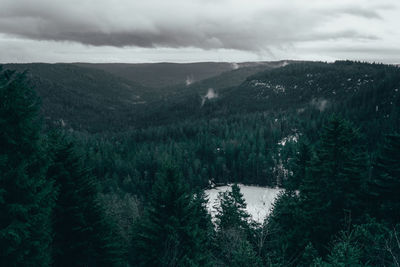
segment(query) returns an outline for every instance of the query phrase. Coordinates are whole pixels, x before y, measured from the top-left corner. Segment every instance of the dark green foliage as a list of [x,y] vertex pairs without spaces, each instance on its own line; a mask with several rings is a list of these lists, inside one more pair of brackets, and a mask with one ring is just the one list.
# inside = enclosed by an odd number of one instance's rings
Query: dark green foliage
[[360,225],[355,225],[351,234],[352,236],[351,242],[355,247],[359,248],[361,262],[370,266],[397,266],[400,259],[399,226],[389,227],[385,224],[379,223],[374,219],[368,219],[366,222]]
[[321,142],[317,148],[315,157],[311,161],[309,170],[303,183],[300,188],[300,195],[302,208],[308,225],[312,225],[315,227],[310,228],[310,239],[319,251],[323,250],[323,244],[327,244],[332,235],[352,221],[356,222],[360,220],[365,209],[363,199],[365,194],[366,172],[366,158],[362,147],[359,142],[357,130],[348,122],[335,116],[333,116],[326,124],[321,135]]
[[218,246],[216,249],[217,258],[220,260],[216,262],[216,266],[231,266],[236,267],[249,266],[262,266],[261,260],[254,250],[252,244],[248,241],[247,237],[244,232],[237,228],[233,227],[228,229],[221,230],[218,234]]
[[325,261],[324,261],[319,257],[314,257],[313,266],[398,266],[400,258],[399,227],[388,228],[385,224],[378,223],[373,219],[367,219],[366,223],[359,225],[355,225],[352,230],[349,229],[338,234],[331,246],[330,252]]
[[54,195],[52,191],[52,183],[46,180],[47,160],[45,153],[46,145],[40,135],[41,125],[37,115],[38,107],[38,99],[33,91],[25,84],[25,74],[0,70],[0,266],[49,266],[51,262],[51,226],[50,215],[52,210]]
[[209,219],[208,215],[204,213],[204,208],[200,193],[194,196],[184,182],[182,176],[175,167],[167,164],[154,185],[150,199],[150,203],[146,209],[144,215],[137,221],[134,232],[131,264],[135,266],[202,266],[210,264],[208,256],[207,245],[209,236],[207,232],[210,224],[205,220]]
[[348,233],[342,232],[340,238],[334,245],[328,257],[328,262],[327,266],[341,266],[345,267],[346,266],[358,267],[365,266],[361,262],[361,251],[358,247],[356,243],[352,241],[352,234]]
[[217,233],[216,247],[214,253],[220,261],[217,265],[230,266],[261,266],[261,260],[255,251],[255,247],[252,241],[254,241],[254,232],[253,225],[250,221],[250,216],[246,211],[246,204],[242,194],[238,185],[234,184],[229,191],[219,193],[218,199],[216,219]]
[[181,166],[184,177],[191,187],[204,187],[208,185],[210,179],[218,183],[225,183],[230,181],[254,184],[275,186],[276,182],[273,172],[278,156],[276,145],[281,137],[291,134],[290,130],[281,133],[280,122],[277,122],[267,114],[252,114],[254,115],[232,117],[227,119],[218,119],[210,121],[204,120],[192,122],[186,122],[168,126],[144,129],[123,133],[117,135],[89,137],[85,135],[76,135],[88,152],[89,165],[94,166],[95,175],[104,182],[108,190],[115,190],[117,186],[130,193],[141,196],[150,189],[155,180],[155,175],[160,169],[161,163],[164,158],[171,158]]
[[269,261],[278,263],[289,266],[301,260],[305,261],[307,259],[301,259],[306,245],[312,246],[312,243],[306,244],[309,240],[309,225],[305,224],[306,219],[304,211],[302,209],[299,196],[293,191],[286,191],[278,197],[274,204],[272,213],[267,219],[265,227],[267,228],[270,233],[268,242],[263,255],[270,258]]
[[[123,247],[132,244],[131,261],[132,266],[202,266],[208,264],[218,266],[365,266],[391,266],[399,263],[400,251],[397,224],[400,220],[399,177],[399,134],[390,134],[378,153],[376,149],[385,132],[398,132],[400,124],[400,71],[397,67],[353,62],[337,62],[333,64],[304,62],[280,68],[269,64],[263,72],[244,78],[264,66],[239,69],[186,86],[150,89],[117,76],[127,76],[130,70],[123,70],[123,65],[114,66],[117,73],[110,74],[109,66],[101,66],[105,71],[94,70],[91,66],[32,64],[30,82],[43,97],[43,111],[49,126],[59,122],[68,132],[66,139],[48,138],[40,132],[40,124],[37,119],[37,99],[24,84],[22,76],[3,71],[0,80],[0,98],[0,265],[29,266],[80,266],[114,266],[123,264]],[[221,205],[216,220],[216,230],[211,222],[202,190],[191,190],[208,186],[210,181],[217,183],[239,183],[286,187],[275,203],[273,211],[262,226],[249,222],[244,201],[238,186],[220,196]],[[203,96],[210,87],[218,92],[218,98],[207,99]],[[172,159],[180,169],[163,167],[163,162]],[[55,196],[53,192],[58,192],[57,206],[51,214]],[[159,84],[162,79],[149,79],[143,76],[144,80]],[[97,184],[101,185],[102,197],[99,203]],[[360,126],[358,130],[346,120],[350,119]],[[171,77],[171,83],[183,78],[179,75]],[[310,142],[295,144],[298,137]],[[116,241],[118,234],[123,234],[123,242]],[[54,232],[49,220],[50,214],[54,221]],[[334,112],[341,113],[341,118],[331,116]],[[368,220],[367,212],[378,219]],[[52,190],[52,179],[56,184],[56,190]],[[102,133],[89,135],[86,131]],[[139,204],[146,206],[143,213]],[[112,226],[115,219],[119,228]],[[371,160],[365,156],[367,149]],[[130,224],[138,216],[137,223]],[[49,246],[53,234],[54,242]],[[367,138],[361,139],[360,132]]]
[[249,219],[250,215],[246,211],[246,204],[243,195],[240,191],[240,187],[236,184],[231,186],[231,191],[221,192],[218,197],[219,203],[217,207],[216,222],[219,231],[227,230],[232,228],[236,228],[242,230],[247,230],[249,227]]
[[374,210],[372,212],[381,218],[384,218],[393,224],[400,223],[400,134],[390,134],[386,136],[385,141],[381,148],[380,152],[374,165],[373,178],[369,186],[370,191],[373,196],[371,206]]
[[302,266],[306,267],[307,266],[311,266],[315,263],[318,258],[318,253],[311,243],[308,243],[304,250],[303,254],[297,265],[298,266]]
[[[279,197],[275,203],[273,211],[267,221],[267,227],[271,233],[269,245],[264,253],[265,257],[274,262],[285,265],[293,265],[306,266],[312,264],[314,255],[317,263],[318,256],[325,256],[328,252],[328,244],[339,231],[348,228],[353,222],[362,222],[366,209],[365,204],[366,194],[365,187],[367,179],[367,164],[364,150],[357,131],[350,123],[336,116],[332,116],[325,125],[321,134],[321,139],[312,158],[309,148],[303,145],[302,154],[298,154],[295,160],[294,174],[291,178],[296,177],[300,182],[299,191],[295,191],[296,183],[289,183],[288,190]],[[337,253],[342,253],[340,249],[345,249],[338,246]]]
[[110,222],[105,216],[103,209],[99,204],[97,197],[97,188],[94,180],[88,168],[83,165],[82,156],[72,142],[56,137],[53,143],[53,161],[48,171],[48,176],[54,178],[57,191],[57,197],[56,206],[54,212],[54,240],[53,244],[54,266],[120,266],[122,261],[122,248],[120,247],[118,237]]
[[303,140],[301,140],[298,145],[297,153],[292,167],[292,171],[293,173],[289,178],[284,185],[287,190],[297,190],[299,189],[302,182],[306,175],[307,169],[309,167],[310,161],[312,157],[312,151],[309,144]]
[[106,215],[114,224],[117,231],[117,235],[119,239],[119,243],[125,248],[129,248],[132,240],[133,228],[133,222],[140,216],[139,211],[141,207],[141,203],[136,196],[119,191],[117,192],[111,192],[100,194],[99,200],[101,206],[105,209]]

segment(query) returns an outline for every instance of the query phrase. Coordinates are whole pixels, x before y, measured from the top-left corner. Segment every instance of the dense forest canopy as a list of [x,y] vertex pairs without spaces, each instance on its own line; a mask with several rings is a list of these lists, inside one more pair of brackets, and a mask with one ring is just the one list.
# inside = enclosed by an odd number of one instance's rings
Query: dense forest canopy
[[[142,66],[75,64],[44,64],[4,65],[0,72],[0,265],[9,266],[323,266],[398,266],[400,252],[398,227],[400,222],[400,69],[396,66],[346,61],[332,63],[314,62],[279,62],[256,64],[244,64],[234,69],[227,65],[197,65],[191,67],[200,73],[197,80],[184,84],[182,80],[187,73],[170,77],[176,79],[163,87],[159,85],[174,69],[161,73],[157,84],[157,73],[163,71],[162,65],[155,68],[153,82],[148,76],[136,81],[128,74]],[[283,188],[269,217],[261,224],[254,222],[246,211],[246,203],[236,183]],[[207,211],[204,190],[213,184],[233,184],[230,192],[221,192],[215,220]],[[142,73],[149,75],[150,66],[145,65]]]

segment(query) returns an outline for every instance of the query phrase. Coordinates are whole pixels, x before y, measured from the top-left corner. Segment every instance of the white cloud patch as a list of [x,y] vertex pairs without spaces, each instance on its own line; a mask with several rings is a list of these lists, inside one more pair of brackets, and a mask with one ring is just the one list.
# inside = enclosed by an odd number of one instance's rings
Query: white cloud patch
[[313,98],[310,104],[312,104],[310,105],[317,109],[321,112],[325,111],[329,106],[329,101],[325,99],[321,98],[317,99],[314,98],[314,100]]
[[239,67],[240,67],[238,63],[234,62],[232,63],[231,64],[233,70],[239,69]]
[[206,100],[209,100],[213,99],[218,98],[218,94],[213,88],[209,88],[207,93],[206,95],[202,97],[202,102],[201,106],[203,106]]
[[193,75],[189,75],[188,77],[187,75],[185,82],[186,86],[187,86],[191,85],[194,81],[194,79]]

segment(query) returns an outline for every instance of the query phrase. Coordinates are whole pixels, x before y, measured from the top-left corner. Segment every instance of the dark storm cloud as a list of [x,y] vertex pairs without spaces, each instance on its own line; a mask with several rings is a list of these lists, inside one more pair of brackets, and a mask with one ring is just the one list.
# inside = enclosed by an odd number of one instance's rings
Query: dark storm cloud
[[127,46],[150,47],[195,47],[203,49],[213,49],[220,48],[244,50],[261,50],[271,46],[277,46],[306,41],[338,39],[374,39],[379,38],[370,33],[360,32],[348,25],[345,29],[322,31],[318,29],[319,25],[330,22],[332,16],[350,15],[370,19],[382,19],[377,10],[371,10],[366,7],[344,6],[337,8],[321,5],[314,8],[310,5],[304,5],[307,1],[294,1],[290,4],[286,1],[271,1],[272,4],[267,4],[263,1],[244,1],[240,4],[232,0],[203,2],[199,0],[191,1],[174,0],[162,5],[160,1],[150,1],[147,5],[137,1],[56,1],[0,0],[3,4],[0,13],[0,33],[36,40],[70,41],[95,46],[102,46],[106,45],[120,47]]
[[59,61],[67,62],[78,61],[104,62],[170,61],[273,60],[285,58],[299,59],[330,60],[349,58],[364,60],[381,58],[388,62],[400,62],[400,56],[393,54],[400,45],[400,19],[398,15],[400,4],[399,0],[214,0],[59,0],[0,0],[0,62]]

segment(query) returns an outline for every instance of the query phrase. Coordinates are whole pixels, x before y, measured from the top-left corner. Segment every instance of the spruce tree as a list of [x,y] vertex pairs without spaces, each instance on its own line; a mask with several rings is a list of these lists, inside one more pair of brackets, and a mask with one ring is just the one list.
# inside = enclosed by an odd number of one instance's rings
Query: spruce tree
[[306,175],[306,172],[310,162],[312,155],[312,151],[307,141],[301,140],[299,143],[297,148],[298,150],[293,164],[292,169],[293,174],[289,176],[289,178],[286,182],[284,187],[288,190],[298,190],[302,182]]
[[390,134],[386,136],[385,141],[381,148],[374,167],[373,179],[369,185],[369,190],[373,196],[373,201],[371,205],[373,208],[372,212],[381,218],[384,219],[393,224],[400,223],[400,134]]
[[217,247],[214,252],[218,260],[216,266],[230,266],[234,267],[249,266],[262,266],[261,259],[257,254],[254,249],[253,245],[249,241],[245,233],[241,231],[236,228],[232,228],[223,230],[218,233]]
[[54,215],[54,240],[53,244],[54,252],[54,266],[119,266],[122,262],[122,249],[116,239],[117,237],[110,221],[105,217],[105,213],[100,206],[97,197],[97,189],[95,181],[88,168],[83,165],[82,157],[73,142],[67,140],[63,137],[56,136],[53,140],[53,161],[47,174],[54,179],[57,192],[57,197]]
[[261,260],[257,254],[252,243],[254,235],[250,219],[250,216],[245,209],[247,205],[238,185],[237,184],[233,184],[230,191],[220,192],[218,198],[220,204],[216,206],[217,210],[216,218],[217,234],[217,246],[214,252],[223,265],[228,266],[261,266]]
[[273,205],[272,213],[266,218],[266,225],[264,226],[270,234],[267,245],[264,250],[263,254],[267,257],[272,258],[269,260],[285,265],[294,265],[294,263],[302,265],[305,261],[301,256],[307,245],[313,246],[309,242],[308,230],[311,226],[305,223],[305,214],[302,209],[299,196],[297,195],[295,191],[288,190],[281,193],[275,201]]
[[307,174],[300,188],[301,205],[306,219],[305,224],[309,226],[311,240],[316,249],[321,252],[325,244],[327,244],[332,236],[349,223],[359,221],[365,209],[363,201],[365,195],[366,173],[366,158],[362,145],[360,144],[359,133],[350,123],[336,116],[332,116],[326,124],[321,134],[321,140],[315,155],[311,161]]
[[319,266],[324,266],[329,267],[338,266],[361,267],[366,265],[361,263],[361,259],[362,253],[361,249],[357,245],[357,243],[353,241],[352,232],[348,233],[342,231],[339,236],[339,240],[335,243],[329,254],[327,258],[327,263],[320,264]]
[[201,194],[194,196],[188,187],[179,171],[170,163],[166,163],[162,171],[158,174],[158,178],[153,187],[149,204],[146,209],[143,216],[137,221],[134,228],[132,253],[131,254],[131,263],[135,266],[205,266],[212,263],[208,259],[207,232],[208,222],[206,221],[208,217],[204,217],[204,205],[202,209]]
[[244,230],[248,230],[249,226],[248,220],[250,216],[245,210],[247,205],[244,198],[242,193],[240,191],[240,187],[236,184],[231,185],[231,191],[220,192],[218,198],[220,204],[216,206],[217,210],[216,219],[217,227],[219,231],[227,230],[231,228],[236,228]]
[[35,93],[27,84],[24,74],[0,70],[0,208],[0,266],[49,266],[51,262],[51,230],[50,217],[53,205],[54,196],[52,192],[52,183],[46,180],[47,161],[43,139],[40,133],[41,129],[41,124],[38,118],[38,99]]

